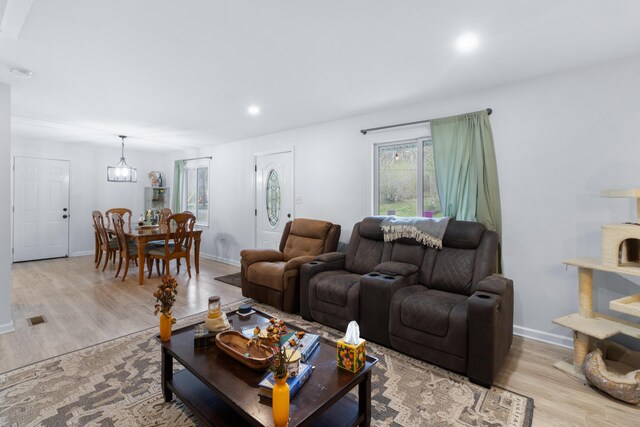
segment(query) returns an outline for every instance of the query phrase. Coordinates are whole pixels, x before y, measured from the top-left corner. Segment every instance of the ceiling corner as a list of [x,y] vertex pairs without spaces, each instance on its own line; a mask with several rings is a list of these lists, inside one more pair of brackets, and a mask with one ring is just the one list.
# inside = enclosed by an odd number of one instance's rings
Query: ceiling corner
[[33,0],[0,0],[0,32],[7,36],[16,39],[18,38],[33,3]]

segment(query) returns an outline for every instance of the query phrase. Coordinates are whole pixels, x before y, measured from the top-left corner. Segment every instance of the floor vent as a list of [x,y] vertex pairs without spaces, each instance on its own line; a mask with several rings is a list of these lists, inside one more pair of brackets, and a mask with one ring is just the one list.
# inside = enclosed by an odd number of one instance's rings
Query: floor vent
[[31,317],[27,319],[28,322],[30,326],[34,326],[40,324],[45,323],[47,322],[46,318],[42,315],[38,315],[38,316]]

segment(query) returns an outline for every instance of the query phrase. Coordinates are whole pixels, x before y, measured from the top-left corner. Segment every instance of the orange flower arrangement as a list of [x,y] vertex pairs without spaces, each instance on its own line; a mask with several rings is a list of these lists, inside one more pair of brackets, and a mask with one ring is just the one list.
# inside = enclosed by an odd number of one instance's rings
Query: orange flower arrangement
[[[283,338],[289,334],[289,332],[284,322],[271,317],[269,326],[266,329],[267,335],[261,334],[261,330],[257,325],[254,331],[254,335],[247,345],[251,345],[272,351],[275,356],[271,364],[269,369],[274,373],[274,377],[278,379],[286,378],[287,374],[286,363],[290,362],[295,351],[302,346],[300,341],[305,334],[305,331],[297,331],[294,336],[287,340]],[[289,347],[284,346],[288,341]]]
[[[172,276],[168,275],[162,278],[162,282],[158,285],[158,289],[152,294],[156,299],[156,303],[154,309],[154,315],[156,315],[160,312],[169,318],[171,315],[171,310],[176,298],[178,283]],[[172,324],[176,322],[176,318],[172,318]]]

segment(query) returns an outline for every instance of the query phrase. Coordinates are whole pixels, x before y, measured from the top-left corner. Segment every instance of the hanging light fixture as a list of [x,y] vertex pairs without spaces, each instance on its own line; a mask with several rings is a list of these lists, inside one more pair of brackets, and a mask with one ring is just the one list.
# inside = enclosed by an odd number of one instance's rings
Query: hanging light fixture
[[127,136],[119,135],[122,141],[122,152],[120,160],[116,166],[107,166],[107,180],[110,182],[137,182],[137,169],[129,166],[126,162],[124,155],[124,141]]

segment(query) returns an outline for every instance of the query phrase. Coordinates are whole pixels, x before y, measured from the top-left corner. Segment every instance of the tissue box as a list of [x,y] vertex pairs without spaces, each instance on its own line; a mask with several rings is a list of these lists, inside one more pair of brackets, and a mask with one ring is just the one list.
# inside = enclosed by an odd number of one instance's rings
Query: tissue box
[[351,372],[355,372],[365,366],[366,358],[366,342],[364,339],[360,339],[360,343],[357,345],[350,344],[341,339],[337,343],[337,363],[338,367],[345,369]]

